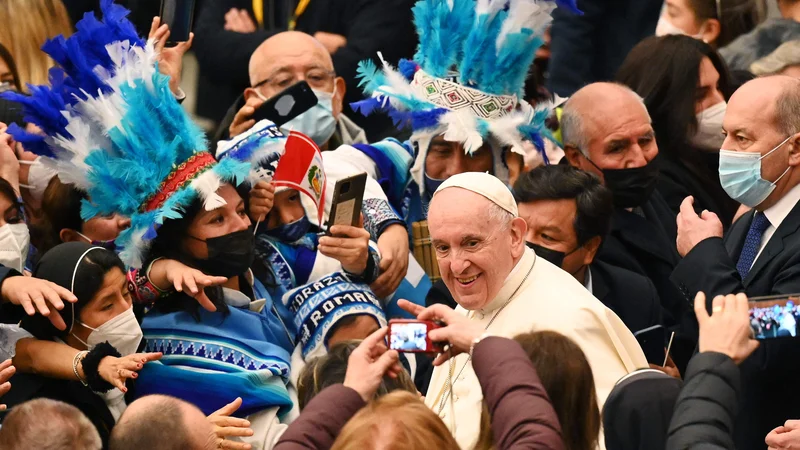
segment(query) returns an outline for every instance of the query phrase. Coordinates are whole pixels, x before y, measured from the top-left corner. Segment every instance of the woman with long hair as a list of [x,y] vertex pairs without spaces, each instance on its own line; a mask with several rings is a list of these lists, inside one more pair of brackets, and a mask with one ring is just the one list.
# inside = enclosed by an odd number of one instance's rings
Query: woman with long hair
[[661,161],[660,173],[657,188],[675,213],[679,212],[681,204],[687,196],[694,196],[694,207],[699,211],[708,210],[717,214],[726,226],[730,224],[739,205],[728,196],[722,188],[718,176],[719,151],[723,141],[722,126],[727,100],[733,92],[727,68],[716,51],[706,44],[686,36],[649,37],[638,44],[629,54],[617,73],[616,81],[626,85],[642,97],[652,120]]
[[18,85],[23,91],[27,91],[27,84],[41,85],[49,83],[48,76],[48,70],[55,65],[51,57],[40,49],[46,41],[60,35],[67,37],[73,32],[68,14],[61,0],[1,0],[0,5],[0,21],[3,25],[0,29],[0,42],[9,50],[18,70]]

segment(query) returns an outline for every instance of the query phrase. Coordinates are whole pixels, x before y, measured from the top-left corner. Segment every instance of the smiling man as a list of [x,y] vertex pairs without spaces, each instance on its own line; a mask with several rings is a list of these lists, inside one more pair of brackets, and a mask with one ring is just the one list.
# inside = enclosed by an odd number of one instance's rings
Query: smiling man
[[[444,181],[433,196],[428,215],[430,232],[444,282],[459,305],[457,310],[483,326],[488,334],[511,337],[523,332],[546,330],[558,331],[574,340],[587,356],[592,369],[600,408],[618,379],[637,368],[647,367],[647,362],[636,340],[620,319],[587,291],[575,278],[535,254],[525,243],[527,227],[525,220],[519,217],[516,203],[510,191],[504,183],[492,175],[472,172],[455,175]],[[477,440],[482,406],[482,391],[467,354],[462,354],[434,370],[425,401],[443,420],[453,433],[462,448],[473,448]]]

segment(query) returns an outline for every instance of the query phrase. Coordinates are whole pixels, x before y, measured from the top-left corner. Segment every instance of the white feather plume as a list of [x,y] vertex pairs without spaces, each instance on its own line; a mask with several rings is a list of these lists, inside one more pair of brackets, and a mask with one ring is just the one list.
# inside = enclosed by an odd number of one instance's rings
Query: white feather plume
[[190,183],[190,187],[196,191],[201,199],[204,203],[204,209],[207,211],[211,211],[225,205],[226,202],[217,192],[221,185],[221,182],[217,174],[210,170],[206,170],[205,172],[196,178]]
[[466,153],[470,154],[478,150],[483,144],[483,138],[477,128],[477,118],[471,111],[465,110],[451,111],[442,115],[440,119],[440,124],[446,126],[444,137],[447,141],[463,143]]
[[509,34],[518,33],[523,29],[531,29],[537,34],[545,28],[552,20],[551,12],[556,8],[555,2],[531,0],[511,0],[510,3],[508,17],[504,22],[502,26],[496,42],[496,47],[499,51],[505,43],[506,39]]

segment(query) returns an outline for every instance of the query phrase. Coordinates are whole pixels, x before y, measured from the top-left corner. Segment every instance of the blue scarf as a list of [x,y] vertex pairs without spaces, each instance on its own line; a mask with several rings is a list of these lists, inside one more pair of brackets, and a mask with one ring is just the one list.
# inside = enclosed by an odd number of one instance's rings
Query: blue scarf
[[206,414],[210,414],[238,397],[243,398],[243,404],[237,415],[244,416],[276,406],[280,408],[279,415],[288,412],[292,405],[286,387],[290,364],[291,344],[286,344],[285,331],[276,329],[272,308],[266,308],[260,313],[230,307],[230,315],[199,309],[200,321],[196,321],[188,312],[161,313],[153,309],[143,318],[142,327],[146,341],[145,352],[163,352],[164,356],[158,362],[145,365],[138,377],[136,395],[162,394],[177,397],[196,405]]

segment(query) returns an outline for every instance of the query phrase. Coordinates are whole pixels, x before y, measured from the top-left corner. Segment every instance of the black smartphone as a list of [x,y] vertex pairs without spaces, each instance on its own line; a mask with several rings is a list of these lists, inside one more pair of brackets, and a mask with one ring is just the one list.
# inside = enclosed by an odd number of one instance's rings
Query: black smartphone
[[797,307],[800,303],[800,294],[790,294],[786,295],[779,295],[759,297],[753,297],[749,299],[749,305],[750,323],[754,338],[760,340],[782,338],[793,338],[798,336],[798,325],[800,321],[800,311]]
[[415,353],[441,353],[444,347],[439,343],[433,342],[428,336],[429,331],[443,326],[433,321],[428,321],[408,319],[391,319],[388,324],[388,331],[389,349],[400,352]]
[[361,174],[338,180],[335,185],[328,224],[329,228],[334,225],[338,225],[359,226],[363,199],[366,184],[367,176],[366,172]]
[[655,325],[635,332],[634,335],[641,347],[649,363],[654,365],[663,366],[666,352],[665,348],[666,332],[662,325]]
[[196,0],[161,0],[161,4],[159,16],[161,20],[161,24],[167,24],[170,30],[170,34],[166,44],[168,46],[173,46],[189,40],[192,29]]
[[277,126],[280,127],[316,105],[319,101],[313,91],[306,81],[300,81],[274,96],[262,104],[254,113],[252,117],[256,122],[266,119],[272,122]]

